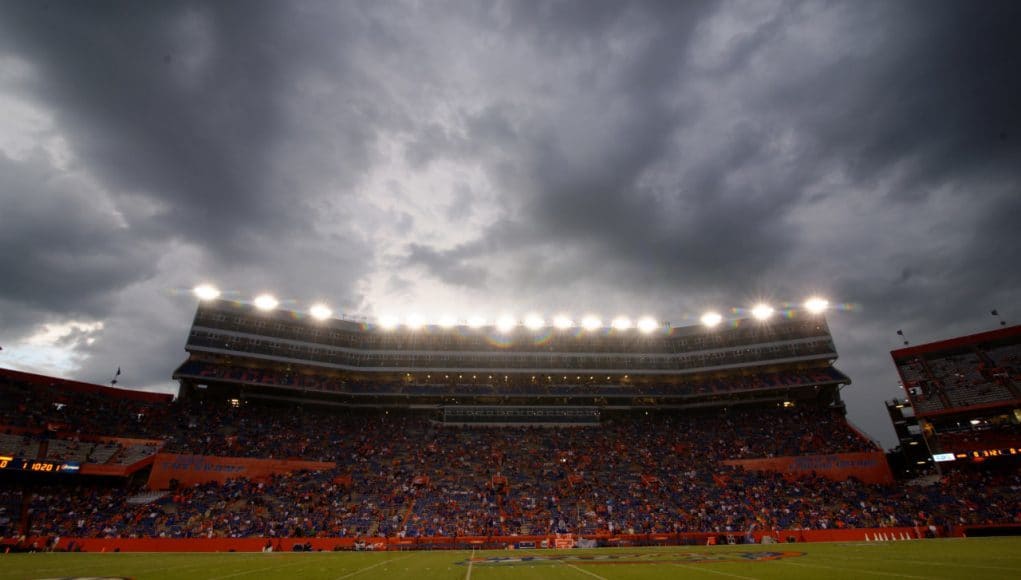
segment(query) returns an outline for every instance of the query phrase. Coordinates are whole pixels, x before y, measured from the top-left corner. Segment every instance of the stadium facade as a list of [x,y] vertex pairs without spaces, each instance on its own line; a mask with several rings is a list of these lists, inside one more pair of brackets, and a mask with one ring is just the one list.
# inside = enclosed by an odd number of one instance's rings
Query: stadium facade
[[839,390],[851,381],[833,366],[837,353],[824,316],[797,310],[771,321],[738,320],[717,328],[662,326],[650,332],[606,328],[597,330],[517,327],[506,332],[493,327],[454,327],[390,328],[344,320],[319,321],[288,311],[262,311],[246,304],[220,300],[200,303],[185,347],[190,356],[174,373],[184,397],[201,387],[233,392],[240,398],[315,401],[336,405],[398,407],[433,410],[446,422],[549,423],[598,422],[600,412],[642,409],[678,409],[735,405],[804,404],[841,407]]
[[943,470],[964,463],[1011,461],[1017,463],[1021,458],[1021,325],[893,350],[891,354],[907,399],[888,404],[888,409],[898,409],[900,421],[894,412],[895,429],[901,424],[902,447],[922,438],[929,454]]

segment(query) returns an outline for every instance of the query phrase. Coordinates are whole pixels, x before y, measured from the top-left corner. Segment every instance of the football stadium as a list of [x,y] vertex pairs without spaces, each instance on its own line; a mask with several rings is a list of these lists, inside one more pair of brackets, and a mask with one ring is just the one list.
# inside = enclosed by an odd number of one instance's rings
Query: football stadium
[[88,576],[139,577],[505,578],[784,577],[1014,577],[1021,568],[1021,541],[1006,536],[1021,534],[1021,372],[1021,325],[891,352],[906,398],[892,404],[904,454],[915,452],[910,470],[890,469],[898,463],[847,419],[841,392],[852,380],[834,366],[838,356],[821,298],[778,311],[761,304],[746,318],[707,313],[699,324],[679,327],[661,321],[530,316],[519,320],[345,319],[319,304],[304,311],[282,309],[269,295],[247,302],[220,299],[214,288],[203,287],[185,347],[187,357],[172,374],[181,386],[176,396],[109,387],[10,370],[0,371],[0,541],[4,555],[0,578]]

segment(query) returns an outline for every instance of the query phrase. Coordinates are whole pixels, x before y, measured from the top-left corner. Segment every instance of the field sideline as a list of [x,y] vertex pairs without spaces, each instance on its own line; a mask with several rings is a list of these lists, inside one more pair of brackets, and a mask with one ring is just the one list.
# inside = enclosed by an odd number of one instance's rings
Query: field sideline
[[621,580],[675,577],[721,580],[727,578],[750,580],[816,578],[836,579],[926,578],[1013,579],[1021,577],[1021,538],[982,538],[870,543],[818,543],[703,547],[625,548],[579,550],[490,551],[471,553],[466,551],[275,553],[230,553],[208,554],[184,553],[94,553],[14,554],[0,555],[0,580],[95,576],[158,579],[300,578],[345,580],[351,578],[483,580],[496,579],[530,579]]

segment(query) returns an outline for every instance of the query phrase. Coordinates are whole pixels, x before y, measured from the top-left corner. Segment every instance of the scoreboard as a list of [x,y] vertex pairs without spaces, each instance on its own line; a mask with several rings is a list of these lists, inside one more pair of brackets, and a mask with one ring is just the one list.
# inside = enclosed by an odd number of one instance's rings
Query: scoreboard
[[933,460],[936,462],[945,462],[970,459],[976,461],[999,457],[1005,457],[1021,455],[1021,448],[1013,448],[988,449],[976,450],[962,452],[933,454]]
[[0,456],[0,471],[50,473],[77,474],[81,468],[80,463],[76,462],[69,462],[40,459],[30,459],[7,456]]

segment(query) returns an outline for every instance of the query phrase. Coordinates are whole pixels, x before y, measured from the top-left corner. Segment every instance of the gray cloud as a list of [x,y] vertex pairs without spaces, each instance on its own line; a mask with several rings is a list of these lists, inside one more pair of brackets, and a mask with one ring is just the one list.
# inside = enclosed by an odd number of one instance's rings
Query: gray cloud
[[161,385],[178,358],[193,303],[173,291],[207,277],[241,293],[274,290],[297,307],[314,298],[329,298],[338,310],[367,312],[392,300],[517,307],[582,308],[600,311],[639,309],[684,322],[706,307],[744,306],[754,299],[797,300],[814,290],[857,307],[830,317],[845,370],[856,382],[845,395],[857,423],[891,442],[880,401],[897,393],[888,351],[898,346],[897,327],[919,342],[990,327],[989,308],[1021,313],[1017,270],[1021,125],[1016,2],[825,3],[523,2],[336,5],[317,3],[4,3],[0,20],[0,55],[24,60],[33,73],[0,85],[0,93],[46,110],[74,160],[67,168],[40,153],[0,156],[0,233],[5,271],[17,274],[0,283],[0,338],[10,343],[46,322],[85,317],[105,322],[93,344],[76,343],[81,376],[99,380],[126,357],[141,384]]

